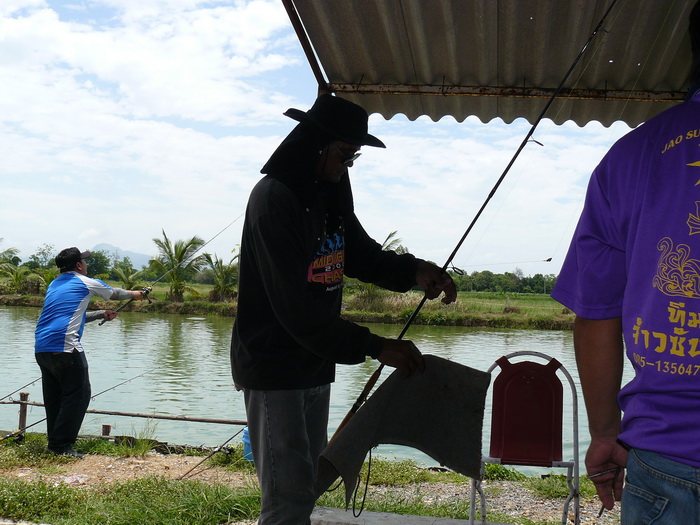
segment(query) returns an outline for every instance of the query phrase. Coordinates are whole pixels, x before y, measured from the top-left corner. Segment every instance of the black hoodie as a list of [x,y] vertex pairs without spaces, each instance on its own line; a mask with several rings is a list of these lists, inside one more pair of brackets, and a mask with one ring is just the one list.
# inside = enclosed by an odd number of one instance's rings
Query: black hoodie
[[338,184],[315,181],[314,168],[320,152],[331,141],[306,125],[301,123],[283,142],[262,170],[266,175],[254,188],[249,199],[240,249],[238,307],[231,345],[231,359],[234,381],[238,387],[265,390],[309,388],[333,382],[335,377],[335,363],[353,364],[363,362],[367,356],[377,358],[384,339],[373,334],[366,328],[340,318],[344,274],[396,291],[406,291],[414,286],[418,259],[409,254],[400,255],[385,250],[366,233],[354,213],[350,183],[346,174]]

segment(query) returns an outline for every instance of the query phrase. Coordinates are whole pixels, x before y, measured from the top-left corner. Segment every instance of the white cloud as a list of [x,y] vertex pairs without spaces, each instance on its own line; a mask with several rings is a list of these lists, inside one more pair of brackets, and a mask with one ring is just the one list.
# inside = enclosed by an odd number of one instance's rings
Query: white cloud
[[[0,9],[0,172],[3,184],[3,204],[0,208],[2,248],[17,247],[26,258],[41,245],[92,247],[100,242],[151,255],[163,228],[173,240],[197,235],[208,241],[242,214],[262,164],[295,123],[281,115],[288,107],[309,108],[317,89],[281,3],[276,0],[235,1],[159,0],[77,0],[72,4],[26,0],[3,3]],[[386,151],[367,147],[351,172],[357,212],[369,232],[381,241],[393,230],[415,254],[443,264],[476,214],[531,125],[524,122],[483,124],[473,117],[460,124],[448,117],[436,123],[425,117],[412,122],[399,115],[389,122],[374,114],[369,129],[388,144]],[[590,171],[624,127],[556,127],[545,121],[534,137],[545,145],[529,144],[474,227],[453,263],[472,271],[490,263],[495,271],[510,271],[517,267],[498,265],[558,257],[553,263],[520,265],[525,273],[557,273],[577,218]],[[225,259],[240,240],[241,218],[206,247]]]

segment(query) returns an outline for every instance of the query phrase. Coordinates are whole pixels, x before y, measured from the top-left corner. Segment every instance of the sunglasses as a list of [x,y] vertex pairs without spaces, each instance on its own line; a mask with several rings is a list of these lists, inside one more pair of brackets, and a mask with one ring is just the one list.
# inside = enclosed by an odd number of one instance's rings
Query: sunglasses
[[344,153],[338,146],[334,144],[335,147],[340,154],[341,156],[341,164],[344,166],[348,166],[356,160],[361,156],[361,152],[357,152],[350,156],[344,158]]

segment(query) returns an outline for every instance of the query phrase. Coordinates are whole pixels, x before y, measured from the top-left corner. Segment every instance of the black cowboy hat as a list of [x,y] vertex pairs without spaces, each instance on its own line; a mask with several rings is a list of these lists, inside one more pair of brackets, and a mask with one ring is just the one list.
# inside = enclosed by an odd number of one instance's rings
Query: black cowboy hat
[[284,115],[299,122],[312,124],[323,132],[337,140],[359,146],[365,145],[384,148],[386,147],[382,141],[367,132],[368,128],[368,114],[362,107],[342,98],[327,94],[323,94],[318,97],[311,108],[306,112],[292,108],[287,110]]

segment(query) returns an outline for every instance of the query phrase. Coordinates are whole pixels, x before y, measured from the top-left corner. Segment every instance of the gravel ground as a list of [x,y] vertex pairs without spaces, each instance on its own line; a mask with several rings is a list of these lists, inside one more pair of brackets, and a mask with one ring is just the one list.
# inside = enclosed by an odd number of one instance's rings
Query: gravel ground
[[[137,458],[121,458],[87,455],[83,459],[71,462],[63,466],[60,472],[49,474],[42,473],[39,469],[23,468],[0,471],[0,476],[31,480],[45,479],[58,483],[66,483],[76,486],[88,487],[120,480],[134,479],[149,475],[158,475],[176,479],[188,473],[203,458],[188,456],[153,454]],[[529,489],[516,482],[485,482],[484,486],[489,510],[511,518],[527,518],[535,522],[546,521],[560,523],[563,500],[537,498]],[[469,499],[469,484],[435,483],[422,483],[396,488],[370,486],[371,498],[386,492],[399,493],[406,496],[420,492],[426,500],[444,501]],[[190,473],[186,478],[235,486],[244,486],[257,483],[254,476],[217,468],[205,468],[199,467]],[[619,506],[597,518],[601,506],[596,498],[581,502],[581,525],[607,525],[619,523]],[[238,522],[230,525],[254,525],[254,522]],[[0,525],[14,523],[0,518]],[[573,523],[573,512],[569,512],[569,523]]]

